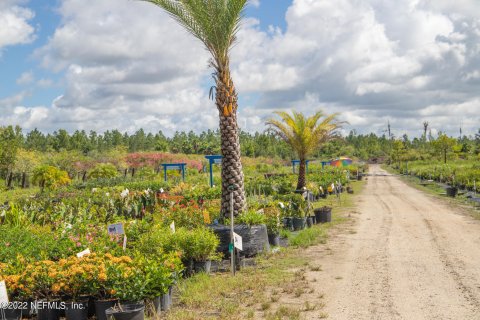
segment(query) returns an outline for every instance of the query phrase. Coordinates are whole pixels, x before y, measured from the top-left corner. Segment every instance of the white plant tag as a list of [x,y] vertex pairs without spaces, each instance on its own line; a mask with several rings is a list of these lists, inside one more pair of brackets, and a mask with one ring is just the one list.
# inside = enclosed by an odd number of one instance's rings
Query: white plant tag
[[88,247],[86,250],[85,248],[85,250],[78,253],[77,252],[77,256],[78,258],[82,258],[82,257],[91,253]]
[[8,296],[6,285],[5,281],[0,281],[0,304],[8,304],[9,301]]
[[233,234],[234,244],[235,248],[236,248],[242,251],[243,249],[242,241],[242,237],[234,232]]

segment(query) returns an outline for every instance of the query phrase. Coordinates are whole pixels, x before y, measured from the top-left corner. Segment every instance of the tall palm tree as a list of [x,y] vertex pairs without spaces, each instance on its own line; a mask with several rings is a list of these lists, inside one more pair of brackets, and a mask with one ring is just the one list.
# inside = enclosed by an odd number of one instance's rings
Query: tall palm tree
[[306,160],[312,153],[324,143],[335,137],[342,123],[336,120],[338,114],[326,115],[321,111],[316,112],[315,114],[307,118],[301,113],[292,110],[292,116],[286,112],[275,112],[282,120],[270,119],[265,123],[272,126],[279,137],[285,141],[296,152],[300,162],[299,172],[297,186],[297,190],[302,189],[306,184]]
[[236,34],[239,28],[241,19],[248,0],[144,0],[162,8],[191,34],[202,42],[211,55],[210,65],[214,70],[213,76],[215,81],[215,102],[219,113],[220,123],[222,163],[222,199],[221,208],[224,215],[229,214],[230,192],[233,189],[234,199],[234,213],[237,214],[245,209],[244,177],[242,168],[237,118],[237,94],[230,74],[229,53],[236,39]]

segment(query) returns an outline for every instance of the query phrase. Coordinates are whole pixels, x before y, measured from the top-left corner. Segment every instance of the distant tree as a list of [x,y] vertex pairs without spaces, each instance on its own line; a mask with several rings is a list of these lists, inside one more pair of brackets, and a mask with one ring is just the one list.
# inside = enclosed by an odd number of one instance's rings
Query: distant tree
[[69,177],[67,172],[52,166],[44,165],[34,169],[33,176],[33,183],[38,184],[43,192],[44,188],[49,189],[55,189],[61,186],[67,185],[72,181]]
[[444,133],[440,133],[438,138],[434,141],[434,146],[437,151],[443,154],[444,163],[447,163],[447,156],[448,152],[452,151],[452,149],[456,144],[456,139],[449,137],[445,134]]
[[429,124],[429,122],[428,121],[424,121],[423,124],[424,129],[423,138],[425,142],[427,138],[427,131]]
[[23,142],[23,136],[21,132],[21,128],[18,126],[15,127],[11,126],[5,127],[0,127],[0,171],[4,176],[11,171],[15,164],[18,149]]
[[266,122],[267,125],[271,125],[279,137],[285,141],[296,153],[300,161],[299,172],[297,186],[297,190],[302,189],[306,184],[306,161],[309,156],[324,143],[330,140],[336,135],[337,131],[335,131],[341,127],[341,123],[336,120],[337,114],[326,115],[321,111],[316,112],[313,116],[307,118],[301,113],[293,111],[291,115],[286,112],[275,112],[282,120],[271,119]]
[[98,178],[108,179],[113,178],[117,176],[118,172],[117,168],[112,164],[110,163],[99,163],[92,169],[88,172],[88,177],[92,179],[100,179]]

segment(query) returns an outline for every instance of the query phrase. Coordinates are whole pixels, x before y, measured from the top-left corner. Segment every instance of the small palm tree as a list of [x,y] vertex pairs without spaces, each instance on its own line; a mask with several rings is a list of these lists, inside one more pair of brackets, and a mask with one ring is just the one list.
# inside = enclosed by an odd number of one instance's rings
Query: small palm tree
[[337,131],[341,126],[342,122],[338,122],[336,118],[338,114],[326,115],[321,111],[316,112],[313,116],[307,118],[301,113],[294,111],[292,116],[286,112],[275,112],[282,120],[269,119],[265,124],[272,125],[277,135],[287,143],[296,152],[300,162],[299,172],[297,186],[297,190],[302,189],[306,184],[306,161],[309,156],[324,143],[330,140],[336,136]]
[[234,197],[234,213],[237,214],[243,210],[245,206],[244,178],[240,154],[240,148],[237,118],[237,94],[230,74],[229,57],[230,50],[236,39],[236,34],[239,28],[243,12],[248,0],[143,0],[154,4],[162,8],[167,12],[181,25],[189,32],[203,43],[212,56],[210,66],[214,68],[215,92],[215,102],[219,113],[220,123],[222,162],[222,212],[225,216],[229,211],[230,189],[233,189]]

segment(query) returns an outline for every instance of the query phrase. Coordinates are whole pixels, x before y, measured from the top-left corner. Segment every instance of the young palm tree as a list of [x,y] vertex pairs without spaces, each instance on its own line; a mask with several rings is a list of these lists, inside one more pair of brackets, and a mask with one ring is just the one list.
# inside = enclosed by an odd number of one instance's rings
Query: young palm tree
[[287,143],[296,152],[300,162],[299,172],[297,186],[297,190],[302,189],[306,184],[306,163],[307,157],[313,153],[317,149],[325,142],[332,139],[337,134],[336,130],[340,128],[342,123],[336,120],[338,114],[326,115],[321,111],[316,112],[313,116],[307,118],[301,113],[294,111],[292,116],[286,112],[274,112],[280,116],[281,120],[269,119],[265,124],[272,125],[277,135]]
[[236,36],[247,0],[143,0],[152,3],[162,8],[167,12],[181,25],[189,32],[203,43],[212,56],[210,63],[214,70],[215,90],[215,102],[219,113],[220,123],[222,162],[222,212],[225,216],[229,212],[230,194],[230,187],[234,191],[234,213],[237,214],[245,208],[244,179],[241,161],[239,137],[237,119],[237,94],[230,74],[229,53],[236,39]]

